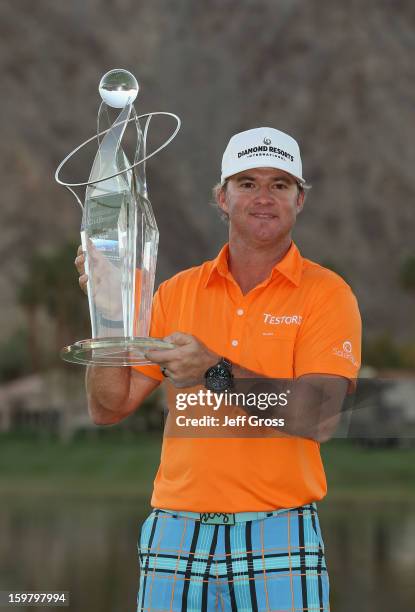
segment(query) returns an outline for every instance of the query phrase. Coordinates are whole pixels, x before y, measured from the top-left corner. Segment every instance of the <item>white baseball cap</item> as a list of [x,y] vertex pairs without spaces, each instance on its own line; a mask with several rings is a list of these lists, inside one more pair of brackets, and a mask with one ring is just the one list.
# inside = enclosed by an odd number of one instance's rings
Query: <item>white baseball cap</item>
[[265,167],[280,169],[294,176],[299,182],[305,183],[302,174],[302,164],[299,146],[295,139],[285,133],[273,128],[265,127],[260,127],[235,134],[230,140],[223,155],[222,162],[221,184],[227,178],[242,171],[254,168]]

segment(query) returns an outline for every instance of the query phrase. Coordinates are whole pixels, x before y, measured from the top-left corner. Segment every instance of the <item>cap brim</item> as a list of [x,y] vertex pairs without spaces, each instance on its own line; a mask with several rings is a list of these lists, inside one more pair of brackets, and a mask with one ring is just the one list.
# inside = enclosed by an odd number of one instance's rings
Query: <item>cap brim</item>
[[293,177],[299,182],[303,184],[306,183],[305,179],[292,173],[292,168],[288,167],[282,162],[277,166],[275,162],[268,162],[262,159],[263,160],[258,160],[258,164],[251,160],[245,160],[249,163],[239,165],[240,166],[236,172],[228,172],[222,173],[221,178],[221,184],[223,185],[224,181],[229,178],[235,175],[250,169],[261,168],[273,168],[277,170],[281,170]]

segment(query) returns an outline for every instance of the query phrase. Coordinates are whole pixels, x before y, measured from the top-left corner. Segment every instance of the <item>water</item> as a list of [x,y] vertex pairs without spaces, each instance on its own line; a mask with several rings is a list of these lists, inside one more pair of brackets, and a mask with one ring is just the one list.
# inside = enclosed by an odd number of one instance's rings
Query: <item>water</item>
[[415,508],[404,504],[350,503],[333,505],[326,501],[321,507],[320,516],[326,544],[326,558],[331,578],[331,600],[332,612],[395,612],[405,612],[415,609],[415,586],[413,578],[415,574]]
[[[46,501],[29,499],[4,506],[0,509],[0,590],[57,590],[70,591],[71,606],[64,609],[76,612],[115,612],[134,610],[138,580],[138,570],[136,547],[140,524],[148,510],[143,503],[137,509],[133,503],[126,504],[103,501],[86,502]],[[45,610],[40,607],[31,607],[30,610]]]
[[[141,522],[150,510],[146,501],[129,502],[46,499],[38,498],[12,498],[0,506],[0,590],[70,590],[71,604],[66,610],[81,612],[134,612],[138,577],[136,546]],[[394,504],[385,506],[375,503],[336,504],[327,501],[320,505],[320,515],[326,548],[326,556],[331,578],[332,612],[405,612],[415,609],[415,507]],[[38,606],[26,610],[45,610]]]

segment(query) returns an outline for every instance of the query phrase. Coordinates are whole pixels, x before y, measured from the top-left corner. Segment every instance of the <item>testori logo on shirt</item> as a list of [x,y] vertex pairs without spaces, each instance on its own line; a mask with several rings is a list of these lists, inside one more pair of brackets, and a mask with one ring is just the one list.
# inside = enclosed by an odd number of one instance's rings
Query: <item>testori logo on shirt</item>
[[300,325],[302,320],[302,315],[279,315],[279,316],[268,313],[264,313],[264,323],[272,325],[279,325],[283,324],[288,325]]

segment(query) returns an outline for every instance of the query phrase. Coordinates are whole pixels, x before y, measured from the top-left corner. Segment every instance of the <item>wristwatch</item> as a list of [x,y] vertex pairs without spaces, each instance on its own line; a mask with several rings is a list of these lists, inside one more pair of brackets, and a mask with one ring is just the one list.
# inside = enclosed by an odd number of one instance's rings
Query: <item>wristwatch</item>
[[205,374],[205,385],[208,390],[219,392],[231,389],[233,385],[232,363],[225,358],[223,356],[217,364],[208,369]]

